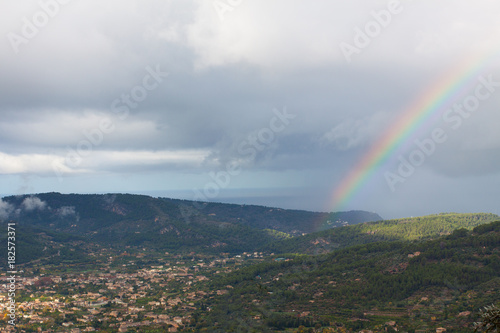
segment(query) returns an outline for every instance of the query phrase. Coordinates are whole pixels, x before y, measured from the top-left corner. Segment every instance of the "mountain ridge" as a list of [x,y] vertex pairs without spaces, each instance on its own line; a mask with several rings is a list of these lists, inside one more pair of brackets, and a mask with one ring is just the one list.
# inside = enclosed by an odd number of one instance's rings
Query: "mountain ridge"
[[[259,206],[210,203],[202,203],[130,194],[66,194],[52,192],[26,195],[3,197],[1,203],[4,220],[7,211],[9,218],[16,221],[20,234],[22,247],[26,248],[18,259],[24,262],[50,256],[56,253],[70,254],[80,251],[82,255],[86,253],[85,247],[78,248],[78,244],[65,244],[64,240],[79,237],[89,243],[120,248],[127,246],[145,247],[157,251],[187,252],[196,251],[211,253],[254,251],[278,239],[292,235],[299,235],[312,231],[312,222],[327,217],[325,213],[288,210]],[[363,213],[355,212],[350,214],[356,223]],[[71,253],[59,250],[67,247],[73,249]],[[28,248],[38,250],[32,252]],[[349,212],[344,215],[349,218]]]
[[[378,214],[364,211],[356,211],[329,213],[321,212],[314,212],[253,205],[244,205],[208,202],[199,202],[187,200],[156,197],[144,195],[115,193],[105,194],[63,194],[55,192],[3,197],[2,200],[7,207],[4,211],[10,212],[10,218],[14,219],[19,218],[38,224],[42,223],[41,218],[47,219],[53,222],[55,228],[67,228],[63,222],[72,219],[76,222],[86,221],[86,227],[90,230],[96,227],[93,223],[97,218],[106,219],[108,223],[115,223],[120,220],[134,219],[138,220],[157,219],[169,219],[187,223],[203,220],[224,223],[240,224],[259,229],[272,229],[282,232],[295,234],[310,233],[326,226],[317,225],[323,221],[334,220],[339,226],[343,222],[354,224],[368,221],[383,220]],[[81,228],[81,224],[76,227]]]

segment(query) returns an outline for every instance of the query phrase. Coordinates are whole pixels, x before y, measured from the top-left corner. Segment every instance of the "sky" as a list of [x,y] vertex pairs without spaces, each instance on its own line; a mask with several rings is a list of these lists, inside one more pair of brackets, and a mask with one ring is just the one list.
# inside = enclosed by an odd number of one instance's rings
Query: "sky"
[[[350,210],[356,209],[376,212],[386,219],[449,212],[500,212],[497,199],[500,192],[500,92],[499,23],[500,2],[492,0],[395,1],[281,0],[145,0],[58,0],[16,1],[0,0],[0,192],[2,196],[45,192],[78,193],[137,193],[194,200],[247,203],[317,211]],[[425,100],[428,95],[447,98],[426,113]],[[380,156],[379,162],[363,168],[361,162],[370,156]]]

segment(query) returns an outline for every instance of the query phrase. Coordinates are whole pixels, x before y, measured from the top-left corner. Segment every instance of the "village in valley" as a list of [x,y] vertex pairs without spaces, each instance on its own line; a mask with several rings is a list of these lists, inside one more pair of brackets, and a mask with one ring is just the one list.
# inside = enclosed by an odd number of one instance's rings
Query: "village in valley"
[[[150,255],[143,248],[133,254],[127,252],[119,253],[102,249],[100,253],[95,255],[96,260],[93,266],[85,265],[32,265],[25,267],[19,275],[16,287],[17,311],[16,327],[27,332],[91,332],[101,329],[123,332],[139,328],[161,328],[168,332],[176,332],[192,323],[193,312],[198,309],[211,310],[203,304],[208,298],[226,294],[232,288],[229,284],[224,289],[212,290],[205,287],[211,278],[221,273],[228,273],[237,268],[263,261],[265,256],[262,252],[244,253],[232,256],[222,252],[220,256],[198,255],[194,253],[183,255],[173,255],[168,253]],[[0,313],[6,313],[7,296],[6,287],[7,274],[2,272],[0,290]],[[4,332],[16,332],[15,328],[9,325]]]

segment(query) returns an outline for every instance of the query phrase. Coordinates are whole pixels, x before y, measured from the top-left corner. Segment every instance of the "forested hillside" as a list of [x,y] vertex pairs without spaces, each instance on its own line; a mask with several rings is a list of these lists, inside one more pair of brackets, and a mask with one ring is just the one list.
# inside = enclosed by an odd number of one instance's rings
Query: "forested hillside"
[[500,220],[500,217],[494,214],[480,213],[465,214],[447,213],[434,215],[365,223],[339,228],[331,229],[316,233],[284,240],[280,242],[273,243],[265,247],[265,250],[277,253],[306,253],[313,254],[326,253],[333,250],[355,245],[364,244],[380,241],[412,241],[429,239],[448,234],[459,228],[464,228],[469,230],[479,225],[498,220]]
[[[15,241],[16,249],[16,263],[20,264],[44,258],[55,264],[67,262],[85,262],[89,260],[88,253],[88,244],[83,237],[69,234],[61,233],[30,226],[24,226],[18,229],[15,225],[16,233]],[[0,234],[0,245],[2,249],[7,249],[7,232]],[[7,254],[0,256],[0,267],[6,267],[7,263]],[[7,223],[0,223],[1,230],[7,230]]]
[[500,302],[500,222],[478,226],[472,231],[461,229],[435,240],[416,243],[400,242],[381,242],[357,246],[337,251],[327,255],[311,256],[304,255],[288,256],[282,260],[252,266],[213,280],[209,288],[226,289],[227,293],[206,305],[211,310],[198,312],[198,328],[218,327],[218,332],[230,332],[238,327],[245,327],[246,331],[263,331],[303,327],[341,327],[345,330],[354,331],[365,329],[413,332],[417,329],[433,331],[440,326],[454,332],[469,332],[480,307]]
[[[44,258],[52,257],[55,251],[58,260],[65,260],[74,257],[76,252],[82,255],[87,252],[79,245],[90,244],[121,248],[125,246],[142,247],[155,251],[222,253],[220,252],[238,253],[257,250],[278,239],[288,238],[292,234],[302,234],[313,229],[313,225],[327,218],[329,214],[255,206],[195,202],[128,194],[108,194],[104,195],[84,194],[41,193],[43,194],[4,197],[2,201],[10,220],[16,221],[19,232],[19,263]],[[346,223],[356,223],[379,215],[359,211],[339,213]],[[72,236],[76,237],[83,242],[66,244]],[[73,251],[68,252],[67,247],[77,247]]]
[[[408,219],[362,223],[346,227],[337,226],[357,223],[379,215],[360,211],[327,214],[256,206],[210,203],[196,203],[181,200],[152,198],[148,196],[124,194],[90,195],[50,193],[5,197],[2,202],[10,207],[11,219],[18,222],[19,236],[19,263],[53,256],[55,251],[58,260],[70,260],[86,253],[86,249],[80,246],[93,244],[121,248],[125,246],[142,247],[155,251],[219,253],[223,252],[236,253],[247,251],[262,251],[280,253],[322,253],[349,246],[384,240],[409,240],[424,239],[448,233],[460,227],[469,228],[499,218],[492,214],[444,214]],[[290,237],[320,227],[323,222],[334,228],[304,236]],[[80,242],[73,241],[71,237],[76,237]]]

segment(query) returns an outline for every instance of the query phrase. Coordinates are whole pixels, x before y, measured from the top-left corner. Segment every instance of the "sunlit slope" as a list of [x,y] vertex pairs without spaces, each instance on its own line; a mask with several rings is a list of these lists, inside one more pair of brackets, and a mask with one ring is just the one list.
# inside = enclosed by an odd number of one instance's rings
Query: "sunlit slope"
[[494,221],[500,220],[498,215],[487,213],[469,213],[465,214],[451,213],[442,213],[442,214],[374,222],[370,222],[349,226],[336,228],[289,239],[274,243],[266,247],[267,250],[278,253],[307,253],[311,254],[324,253],[337,249],[355,245],[364,244],[380,241],[410,241],[425,240],[434,238],[452,233],[454,230],[463,228],[470,230],[477,226]]

